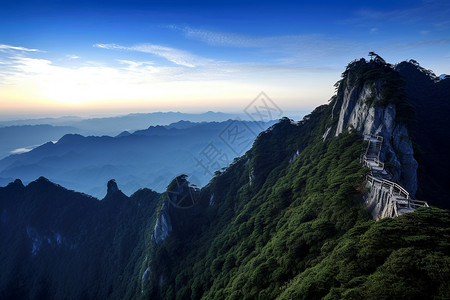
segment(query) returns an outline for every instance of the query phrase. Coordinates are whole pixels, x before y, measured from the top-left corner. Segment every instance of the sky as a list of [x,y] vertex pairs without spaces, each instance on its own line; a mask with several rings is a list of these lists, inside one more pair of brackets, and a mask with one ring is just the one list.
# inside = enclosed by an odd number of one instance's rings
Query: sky
[[27,117],[74,115],[91,116],[161,111],[202,112],[208,111],[241,112],[263,91],[287,114],[299,111],[308,111],[327,102],[334,92],[334,85],[350,61],[367,56],[369,51],[374,51],[391,63],[414,59],[437,75],[450,72],[450,1],[306,1],[114,1],[44,1],[0,0],[0,120]]

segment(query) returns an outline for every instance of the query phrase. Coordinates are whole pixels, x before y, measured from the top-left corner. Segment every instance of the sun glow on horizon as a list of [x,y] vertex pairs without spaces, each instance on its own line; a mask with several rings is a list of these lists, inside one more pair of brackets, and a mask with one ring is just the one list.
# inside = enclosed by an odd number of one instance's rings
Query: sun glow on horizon
[[195,68],[177,65],[171,66],[157,66],[145,62],[120,60],[117,65],[98,64],[80,61],[78,65],[70,66],[59,65],[47,59],[32,57],[26,57],[24,53],[17,53],[14,46],[8,67],[9,72],[3,76],[0,86],[1,107],[3,112],[25,112],[52,111],[56,112],[120,110],[130,111],[149,110],[195,110],[199,111],[216,110],[241,110],[262,90],[275,97],[281,106],[311,106],[319,101],[323,102],[331,96],[332,89],[319,93],[321,100],[317,96],[317,91],[321,88],[313,81],[314,75],[305,78],[304,72],[291,73],[288,77],[284,69],[269,69],[263,73],[258,70],[236,66],[231,67],[224,64],[207,65]]
[[[353,5],[340,3],[296,3],[288,10],[283,3],[258,3],[258,10],[235,3],[229,3],[226,10],[221,4],[210,2],[206,6],[182,5],[176,16],[168,13],[174,8],[158,2],[139,3],[136,7],[131,3],[102,2],[97,4],[108,9],[108,13],[103,13],[103,9],[94,9],[96,1],[85,3],[67,1],[64,6],[32,1],[27,6],[12,2],[0,11],[0,114],[17,113],[26,114],[52,112],[65,115],[73,112],[100,113],[107,111],[127,112],[136,111],[240,111],[263,90],[283,109],[303,110],[325,103],[334,93],[333,86],[350,61],[364,57],[371,51],[375,51],[391,64],[412,58],[438,75],[450,72],[449,34],[450,24],[448,20],[450,5],[443,1],[400,3],[385,1],[386,7],[379,3]],[[270,22],[260,23],[261,15],[270,16]],[[318,13],[320,18],[309,17]]]

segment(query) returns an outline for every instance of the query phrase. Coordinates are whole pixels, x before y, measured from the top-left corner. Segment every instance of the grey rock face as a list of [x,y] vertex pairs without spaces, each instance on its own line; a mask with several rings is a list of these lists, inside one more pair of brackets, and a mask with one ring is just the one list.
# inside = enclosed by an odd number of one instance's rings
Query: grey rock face
[[299,150],[297,150],[292,156],[289,161],[289,164],[291,164],[300,154]]
[[364,203],[367,209],[370,213],[374,219],[378,220],[381,218],[382,212],[385,206],[388,205],[388,196],[389,192],[387,189],[383,188],[378,188],[372,187],[374,188],[371,188],[369,193],[364,196]]
[[332,127],[328,127],[325,132],[322,136],[323,141],[325,141],[328,137],[331,131]]
[[400,184],[414,197],[417,190],[417,171],[418,163],[414,158],[412,144],[406,126],[395,121],[396,117],[396,108],[394,104],[390,104],[385,107],[377,106],[370,106],[364,101],[370,97],[377,99],[380,93],[375,84],[373,85],[356,86],[345,89],[344,94],[341,101],[337,101],[333,110],[338,119],[335,135],[338,135],[349,128],[353,128],[362,134],[368,134],[381,135],[384,139],[382,149],[380,155],[380,159],[388,164],[390,173],[392,174],[391,180]]
[[164,204],[162,208],[161,213],[155,225],[154,229],[154,233],[155,243],[159,243],[169,236],[169,234],[172,230],[172,225],[170,216],[168,210],[168,205]]
[[142,284],[143,284],[147,281],[150,275],[150,269],[147,267],[143,274],[142,279],[141,278]]
[[252,167],[249,173],[249,185],[253,185],[252,184],[254,180],[255,176],[253,168]]
[[338,123],[336,131],[336,136],[343,132],[350,125],[351,125],[360,132],[360,126],[364,124],[369,123],[373,117],[373,112],[369,113],[369,107],[363,102],[366,97],[372,96],[372,90],[370,86],[366,86],[362,87],[355,86],[355,87],[345,89],[343,99],[341,104],[340,102],[340,109]]

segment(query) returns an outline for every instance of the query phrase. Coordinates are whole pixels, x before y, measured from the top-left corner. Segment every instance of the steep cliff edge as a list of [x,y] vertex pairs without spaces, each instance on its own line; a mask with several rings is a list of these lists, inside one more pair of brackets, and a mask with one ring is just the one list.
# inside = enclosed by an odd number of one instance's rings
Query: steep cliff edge
[[[367,153],[378,153],[380,149],[375,136],[375,147],[367,147],[361,134],[367,132],[383,135],[383,160],[389,163],[388,156],[399,165],[389,164],[390,179],[408,169],[402,159],[412,148],[421,168],[423,160],[436,167],[426,169],[429,179],[441,175],[435,170],[447,164],[448,160],[431,164],[430,153],[446,153],[447,122],[440,111],[445,111],[443,103],[433,102],[437,106],[419,111],[421,123],[439,117],[426,124],[409,124],[412,114],[405,98],[395,66],[362,60],[350,64],[338,86],[338,92],[329,105],[321,105],[299,122],[284,118],[258,136],[251,149],[219,173],[201,190],[189,185],[184,174],[175,178],[162,195],[143,188],[127,198],[113,179],[108,182],[108,192],[102,201],[60,187],[43,178],[24,186],[19,180],[0,190],[0,261],[4,262],[0,276],[0,299],[72,298],[129,299],[431,299],[450,299],[448,280],[450,273],[450,211],[429,207],[424,207],[397,217],[375,221],[361,202],[362,197],[368,194],[364,186],[367,172],[360,160],[360,154],[367,148]],[[430,85],[430,89],[445,83],[445,79]],[[423,140],[433,141],[433,146],[424,147]],[[419,192],[426,194],[418,176]],[[406,77],[408,98],[410,81]]]
[[52,298],[63,299],[67,298],[78,299],[129,299],[139,287],[137,282],[126,279],[137,277],[140,271],[136,266],[145,256],[145,237],[150,229],[147,225],[155,220],[154,214],[160,194],[147,189],[140,190],[128,197],[121,193],[114,179],[108,182],[108,194],[102,201],[84,194],[68,190],[42,177],[24,187],[19,179],[5,187],[0,187],[0,261],[2,261],[2,274],[0,278],[0,299],[45,299]]
[[407,101],[414,109],[415,113],[415,117],[413,121],[410,125],[409,132],[413,142],[415,157],[419,164],[418,173],[418,183],[419,187],[415,198],[422,199],[427,199],[437,206],[441,207],[450,208],[450,202],[448,198],[446,189],[450,180],[450,161],[448,158],[448,149],[450,149],[450,140],[448,136],[450,125],[450,78],[439,78],[433,72],[422,67],[415,60],[409,60],[395,65],[395,69],[406,83]]
[[380,155],[380,160],[385,162],[389,174],[389,179],[402,185],[413,197],[418,189],[417,174],[418,163],[415,158],[411,138],[408,129],[408,121],[414,117],[406,102],[405,83],[400,76],[390,65],[377,61],[361,59],[350,63],[337,85],[337,94],[332,100],[333,109],[332,116],[335,124],[325,137],[330,136],[333,132],[336,137],[346,130],[353,129],[362,134],[370,134],[382,136],[384,140]]
[[[437,269],[447,270],[441,254],[448,250],[447,237],[444,232],[449,221],[448,212],[430,208],[422,208],[395,218],[385,218],[379,221],[374,221],[360,201],[365,192],[364,183],[366,171],[358,158],[365,147],[361,135],[352,130],[343,130],[339,136],[335,136],[339,118],[329,119],[336,101],[331,104],[319,107],[299,122],[284,119],[259,135],[250,151],[238,159],[223,172],[218,173],[209,184],[200,190],[198,201],[188,209],[177,209],[178,198],[170,201],[172,230],[166,238],[158,243],[152,241],[148,257],[141,266],[142,271],[140,297],[150,299],[308,299],[383,298],[382,291],[390,298],[419,298],[447,296],[446,281],[432,276]],[[391,125],[400,120],[397,114],[392,116]],[[327,130],[330,135],[323,141],[323,135]],[[214,195],[214,205],[210,205],[211,195]],[[393,287],[392,282],[405,283]]]

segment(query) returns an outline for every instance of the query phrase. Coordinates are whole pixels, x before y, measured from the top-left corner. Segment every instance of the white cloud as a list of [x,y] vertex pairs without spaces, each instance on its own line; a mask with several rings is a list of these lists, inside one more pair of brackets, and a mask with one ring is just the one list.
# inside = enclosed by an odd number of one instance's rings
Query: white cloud
[[268,43],[264,38],[254,38],[242,35],[220,32],[216,32],[198,29],[194,29],[189,27],[180,28],[187,38],[198,40],[213,45],[223,46],[242,47],[261,47]]
[[18,148],[14,150],[10,151],[10,154],[20,154],[28,152],[34,149],[30,147],[31,148]]
[[76,55],[67,55],[65,56],[69,59],[79,59],[80,57]]
[[224,46],[244,48],[274,48],[291,47],[295,45],[302,45],[311,41],[323,39],[323,36],[314,34],[308,35],[294,35],[272,36],[266,36],[260,37],[250,36],[232,33],[211,31],[209,30],[198,29],[186,26],[187,27],[179,27],[175,25],[172,25],[167,28],[182,31],[186,38],[187,38],[201,41],[214,46]]
[[239,53],[239,58],[251,61],[259,60],[259,65],[271,66],[275,68],[296,68],[300,70],[308,69],[322,71],[331,67],[335,68],[337,66],[341,67],[356,55],[359,56],[362,48],[366,52],[365,45],[359,44],[355,41],[350,41],[320,34],[296,35],[262,36],[253,36],[194,28],[187,26],[168,25],[164,27],[181,32],[185,38],[199,41],[212,46],[240,48],[247,48],[248,51]]
[[424,0],[414,5],[408,5],[403,8],[384,10],[379,8],[375,9],[369,8],[360,9],[354,12],[354,16],[351,18],[344,21],[345,22],[363,25],[380,24],[380,22],[386,23],[391,22],[400,22],[400,24],[409,25],[426,24],[428,27],[431,23],[435,26],[443,26],[448,27],[449,23],[448,20],[448,16],[450,13],[450,1],[434,0]]
[[36,52],[40,50],[36,49],[32,49],[18,46],[14,46],[2,44],[0,44],[0,51],[4,52],[13,50],[14,51],[19,51],[32,52]]
[[193,68],[198,66],[202,66],[209,63],[213,62],[213,60],[202,58],[194,55],[186,51],[181,50],[173,48],[150,44],[141,44],[133,46],[123,46],[115,44],[95,44],[94,47],[106,49],[111,49],[131,51],[135,51],[152,54],[163,58],[177,65],[185,67]]
[[[77,66],[66,66],[58,63],[58,59],[53,60],[43,56],[29,55],[25,53],[5,54],[2,58],[6,64],[0,66],[0,92],[5,109],[15,107],[20,102],[21,107],[37,110],[52,109],[83,104],[78,107],[94,107],[100,110],[117,107],[152,107],[152,109],[175,109],[193,107],[204,111],[212,108],[221,109],[215,105],[239,108],[243,99],[251,99],[262,89],[271,91],[274,96],[289,99],[294,95],[305,95],[305,101],[310,101],[328,99],[332,91],[321,91],[325,95],[307,96],[319,75],[283,64],[243,63],[216,61],[194,56],[187,52],[145,44],[131,47],[109,44],[98,44],[100,48],[158,53],[167,60],[176,61],[174,65],[159,65],[155,62],[146,60],[118,59],[109,63],[92,62],[79,60]],[[309,78],[302,78],[307,73]],[[184,56],[179,56],[180,51]]]
[[142,66],[147,65],[152,65],[155,63],[151,61],[140,61],[124,60],[118,59],[120,60],[117,60],[120,64],[129,65],[129,68],[134,69],[135,69]]
[[398,43],[391,45],[385,47],[384,49],[388,50],[392,50],[394,49],[402,51],[419,48],[432,46],[441,45],[445,45],[450,44],[450,38],[443,38],[441,39],[434,39],[422,40],[414,41],[410,42]]
[[0,44],[0,52],[15,52],[19,51],[24,52],[42,52],[37,49],[32,49],[23,47],[7,45],[3,44]]

